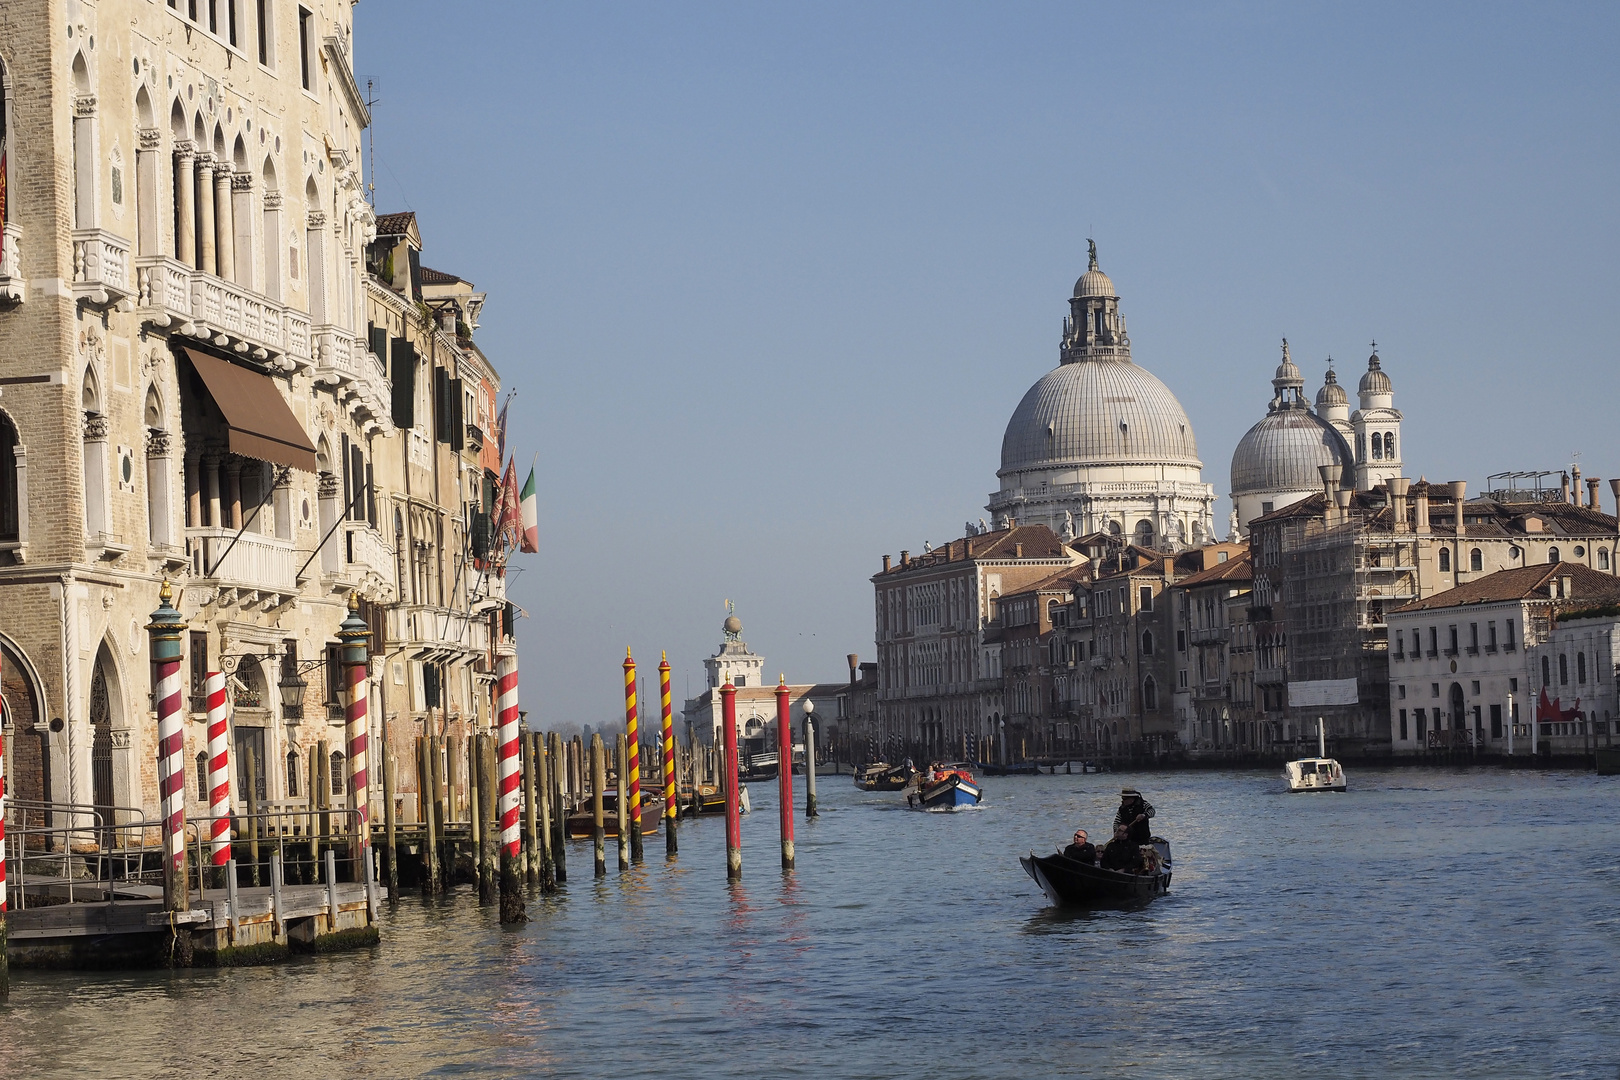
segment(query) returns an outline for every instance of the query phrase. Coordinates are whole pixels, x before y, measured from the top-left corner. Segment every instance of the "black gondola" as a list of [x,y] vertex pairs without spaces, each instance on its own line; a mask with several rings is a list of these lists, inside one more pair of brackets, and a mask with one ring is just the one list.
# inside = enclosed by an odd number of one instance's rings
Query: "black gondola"
[[856,787],[864,791],[900,791],[909,786],[916,775],[916,771],[909,762],[894,766],[879,762],[865,766],[855,772],[854,781]]
[[1060,853],[1043,857],[1032,854],[1020,858],[1021,865],[1055,905],[1090,907],[1115,905],[1149,900],[1167,892],[1171,881],[1171,858],[1169,842],[1155,836],[1150,843],[1157,855],[1156,864],[1148,873],[1131,873],[1107,869],[1066,857]]

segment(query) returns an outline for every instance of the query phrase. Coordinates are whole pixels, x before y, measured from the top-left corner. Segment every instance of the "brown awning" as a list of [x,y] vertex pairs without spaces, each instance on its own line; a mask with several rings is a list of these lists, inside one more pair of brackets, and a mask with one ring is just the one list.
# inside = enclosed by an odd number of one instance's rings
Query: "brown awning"
[[295,468],[312,473],[316,471],[316,452],[306,433],[292,414],[275,383],[270,377],[237,366],[190,348],[182,348],[207,387],[229,426],[229,449],[234,453]]

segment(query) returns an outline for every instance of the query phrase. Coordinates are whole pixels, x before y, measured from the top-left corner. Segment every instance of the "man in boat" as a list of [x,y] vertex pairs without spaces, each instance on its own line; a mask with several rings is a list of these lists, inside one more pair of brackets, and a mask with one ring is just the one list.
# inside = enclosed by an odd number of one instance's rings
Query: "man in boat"
[[1079,829],[1074,833],[1073,842],[1064,849],[1062,853],[1065,857],[1089,864],[1095,864],[1097,856],[1097,848],[1089,842],[1087,831],[1083,829]]
[[1130,839],[1130,827],[1125,824],[1117,824],[1114,831],[1114,838],[1104,847],[1100,864],[1103,868],[1130,873],[1140,873],[1142,861],[1141,847]]
[[1126,788],[1122,790],[1122,802],[1115,819],[1115,827],[1125,826],[1129,831],[1129,840],[1135,844],[1149,844],[1152,839],[1152,828],[1148,821],[1155,816],[1155,808],[1143,798],[1138,790]]

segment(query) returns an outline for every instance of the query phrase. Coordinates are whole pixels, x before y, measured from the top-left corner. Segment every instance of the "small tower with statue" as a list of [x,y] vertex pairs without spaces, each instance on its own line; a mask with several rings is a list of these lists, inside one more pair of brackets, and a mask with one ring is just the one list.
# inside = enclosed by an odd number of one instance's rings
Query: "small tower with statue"
[[728,615],[723,624],[724,639],[718,652],[704,661],[708,674],[708,684],[711,689],[720,687],[729,680],[738,689],[763,686],[764,659],[751,652],[747,644],[741,639],[742,625],[734,610],[733,602],[726,600]]

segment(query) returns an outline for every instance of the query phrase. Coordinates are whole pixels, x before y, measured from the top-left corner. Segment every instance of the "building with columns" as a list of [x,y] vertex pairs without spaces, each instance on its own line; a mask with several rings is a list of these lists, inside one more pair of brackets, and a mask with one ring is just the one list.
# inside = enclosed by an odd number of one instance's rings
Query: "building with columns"
[[[492,639],[511,630],[498,576],[472,556],[465,523],[482,498],[484,464],[470,447],[463,412],[448,394],[470,375],[498,393],[495,371],[470,342],[482,296],[447,297],[448,308],[382,280],[375,215],[363,196],[360,137],[370,120],[353,76],[352,0],[306,0],[299,4],[101,2],[9,4],[0,49],[0,135],[4,168],[0,260],[0,687],[9,789],[21,799],[156,811],[155,728],[146,624],[167,578],[182,616],[190,698],[185,729],[188,809],[204,806],[196,764],[206,742],[201,681],[208,670],[229,671],[236,798],[255,757],[258,796],[280,802],[310,798],[313,779],[342,792],[344,748],[335,634],[353,593],[371,630],[373,722],[404,723],[400,735],[486,719]],[[308,681],[299,702],[284,706],[278,685],[292,675]]]

